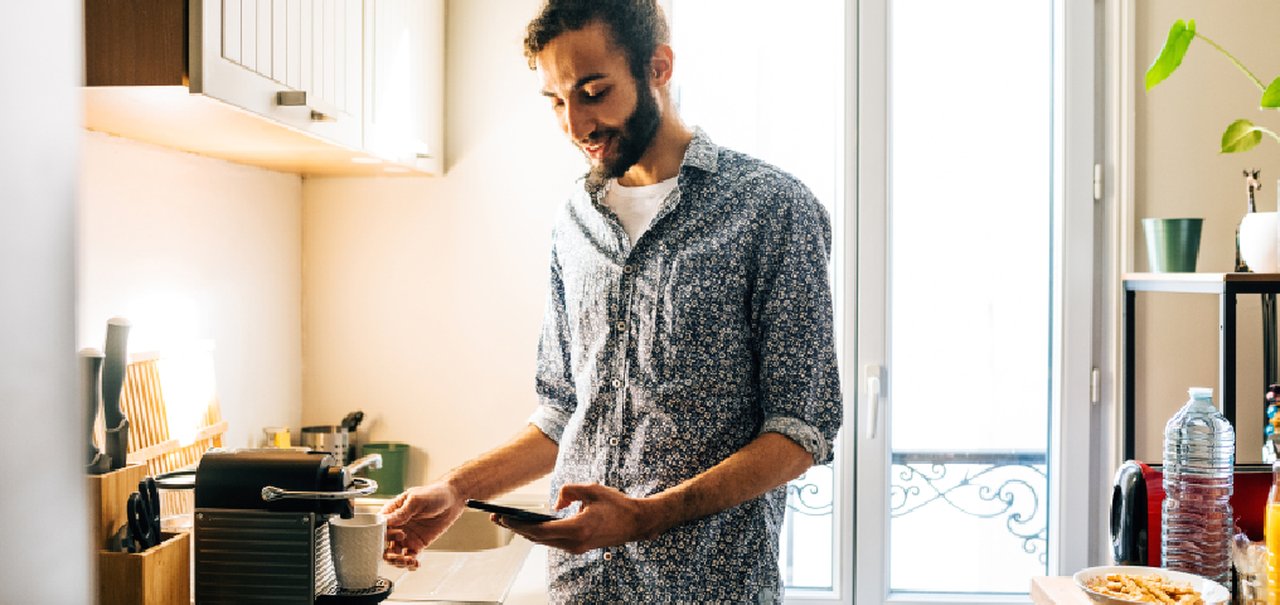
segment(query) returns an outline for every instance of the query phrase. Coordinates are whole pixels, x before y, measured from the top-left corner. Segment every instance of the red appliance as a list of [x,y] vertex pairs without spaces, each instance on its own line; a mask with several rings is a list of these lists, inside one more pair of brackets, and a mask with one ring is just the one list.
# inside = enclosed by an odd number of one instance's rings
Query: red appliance
[[[1141,565],[1159,567],[1161,563],[1161,534],[1160,527],[1164,494],[1160,466],[1129,460],[1122,464],[1115,476],[1111,506],[1110,531],[1116,565]],[[1236,526],[1254,541],[1263,541],[1266,503],[1272,480],[1271,468],[1265,465],[1238,465],[1233,480],[1233,494],[1230,500]]]

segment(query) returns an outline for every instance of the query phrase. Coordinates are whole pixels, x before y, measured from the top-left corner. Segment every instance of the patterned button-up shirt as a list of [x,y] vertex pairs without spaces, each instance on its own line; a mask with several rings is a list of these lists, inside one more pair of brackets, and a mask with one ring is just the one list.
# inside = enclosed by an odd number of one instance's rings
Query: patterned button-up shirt
[[[613,212],[603,205],[604,183],[584,178],[582,192],[569,201],[554,230],[548,307],[540,340],[536,384],[540,404],[530,420],[559,445],[551,496],[565,483],[601,483],[638,498],[666,490],[714,466],[765,432],[780,432],[804,447],[818,464],[829,462],[842,411],[835,354],[828,266],[831,236],[827,213],[808,189],[795,178],[754,158],[715,145],[697,129],[683,159],[676,186],[634,247]],[[778,602],[781,598],[777,544],[785,506],[785,486],[742,504],[674,528],[654,539],[573,555],[552,548],[548,572],[552,601],[577,603],[718,602]]]

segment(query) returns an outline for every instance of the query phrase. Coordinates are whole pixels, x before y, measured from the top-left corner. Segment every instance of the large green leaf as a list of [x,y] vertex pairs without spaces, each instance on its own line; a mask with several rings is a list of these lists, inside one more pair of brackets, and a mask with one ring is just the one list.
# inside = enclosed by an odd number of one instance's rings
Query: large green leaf
[[1145,78],[1145,88],[1149,90],[1172,74],[1180,65],[1195,35],[1195,21],[1193,19],[1186,22],[1178,20],[1173,24],[1165,44],[1157,58],[1148,69]]
[[1246,119],[1239,119],[1230,124],[1222,136],[1221,153],[1232,153],[1248,151],[1260,143],[1262,136],[1262,129]]
[[1265,89],[1259,105],[1263,108],[1280,108],[1280,77],[1278,77]]

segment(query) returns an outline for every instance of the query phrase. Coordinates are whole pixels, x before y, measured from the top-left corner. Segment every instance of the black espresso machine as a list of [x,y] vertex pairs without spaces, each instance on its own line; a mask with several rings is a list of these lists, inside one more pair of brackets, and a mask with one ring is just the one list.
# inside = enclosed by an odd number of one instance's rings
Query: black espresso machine
[[342,590],[338,585],[330,548],[329,521],[334,515],[349,518],[354,514],[353,498],[371,494],[378,488],[375,481],[354,474],[365,467],[381,468],[381,456],[372,454],[343,467],[329,452],[276,449],[251,450],[211,451],[203,456],[196,471],[194,522],[194,583],[196,605],[325,605],[361,605],[379,603],[391,594],[391,582],[381,577],[373,588],[359,591]]

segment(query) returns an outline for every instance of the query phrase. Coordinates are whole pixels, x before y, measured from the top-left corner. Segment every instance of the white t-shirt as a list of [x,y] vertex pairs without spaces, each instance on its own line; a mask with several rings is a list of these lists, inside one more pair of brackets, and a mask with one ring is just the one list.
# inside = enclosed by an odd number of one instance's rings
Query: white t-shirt
[[603,205],[608,207],[616,214],[633,245],[637,242],[639,237],[647,230],[666,198],[676,187],[678,176],[654,184],[636,187],[627,187],[619,185],[615,179],[609,181]]

